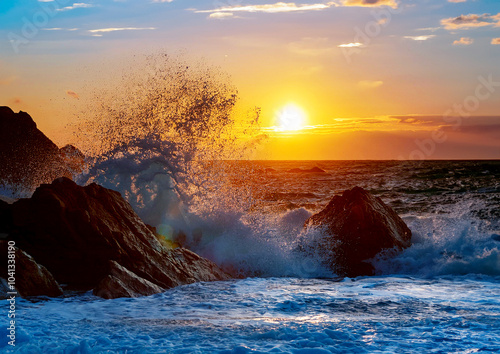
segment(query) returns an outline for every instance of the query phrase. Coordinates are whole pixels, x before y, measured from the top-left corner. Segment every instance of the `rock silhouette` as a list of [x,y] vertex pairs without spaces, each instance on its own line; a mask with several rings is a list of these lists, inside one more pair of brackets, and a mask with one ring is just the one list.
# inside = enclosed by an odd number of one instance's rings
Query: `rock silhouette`
[[310,217],[305,223],[306,227],[320,230],[323,234],[319,245],[324,251],[325,262],[336,272],[340,275],[352,276],[365,275],[372,275],[374,271],[373,267],[368,261],[383,250],[392,249],[401,250],[411,245],[411,231],[399,216],[379,198],[372,195],[362,188],[357,187],[344,191],[342,195],[334,196],[324,210]]
[[[79,163],[74,157],[75,155],[84,156],[76,148],[65,147],[62,151],[46,136],[39,130],[30,115],[25,112],[14,113],[9,107],[1,106],[0,111],[0,183],[25,189],[32,190],[41,183],[49,183],[55,178],[63,176],[71,178]],[[72,150],[73,158],[67,157]],[[73,166],[68,166],[69,161]]]

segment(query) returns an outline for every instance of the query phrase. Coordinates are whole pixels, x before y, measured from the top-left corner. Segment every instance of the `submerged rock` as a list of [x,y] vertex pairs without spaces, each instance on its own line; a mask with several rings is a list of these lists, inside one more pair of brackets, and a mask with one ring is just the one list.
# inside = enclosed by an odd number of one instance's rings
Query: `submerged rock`
[[411,245],[411,231],[399,216],[379,198],[372,195],[362,188],[357,187],[344,191],[342,195],[334,196],[324,210],[312,216],[306,221],[305,226],[312,229],[317,229],[323,233],[319,246],[324,250],[325,261],[331,269],[341,275],[351,276],[366,275],[372,275],[374,271],[373,267],[368,261],[383,250],[392,249],[401,250]]
[[[32,255],[34,259],[48,269],[59,283],[66,284],[71,289],[90,290],[99,285],[102,280],[110,275],[109,261],[113,261],[138,277],[150,282],[163,289],[198,281],[226,280],[228,276],[213,263],[186,250],[169,250],[160,243],[149,227],[145,225],[119,193],[94,184],[83,187],[66,178],[59,178],[52,183],[40,186],[30,199],[22,199],[11,205],[12,221],[8,231],[9,239],[15,240],[17,246]],[[116,294],[125,293],[120,288]]]
[[[43,296],[56,297],[62,295],[63,293],[61,288],[52,275],[44,266],[37,264],[33,258],[25,252],[14,246],[15,264],[15,288],[21,297]],[[9,279],[9,271],[6,261],[0,263],[0,277],[4,279]],[[0,254],[6,257],[8,253],[9,246],[7,241],[3,240],[0,243]],[[12,291],[12,289],[7,289],[8,291]]]

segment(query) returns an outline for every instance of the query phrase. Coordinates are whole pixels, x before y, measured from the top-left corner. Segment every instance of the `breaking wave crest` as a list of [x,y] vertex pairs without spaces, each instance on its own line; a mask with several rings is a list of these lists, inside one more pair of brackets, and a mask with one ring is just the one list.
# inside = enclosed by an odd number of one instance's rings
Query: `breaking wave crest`
[[227,182],[237,171],[224,161],[246,158],[261,137],[259,131],[259,112],[257,108],[244,111],[237,104],[238,99],[237,90],[229,83],[229,79],[216,68],[186,61],[162,54],[147,57],[136,62],[121,75],[120,81],[93,93],[75,127],[75,137],[78,145],[90,159],[88,170],[77,179],[83,184],[94,182],[121,192],[145,221],[156,226],[167,225],[176,233],[186,222],[186,212],[202,213],[212,210],[214,205],[225,205],[231,209],[248,207],[243,201],[250,203],[247,191],[227,188]]

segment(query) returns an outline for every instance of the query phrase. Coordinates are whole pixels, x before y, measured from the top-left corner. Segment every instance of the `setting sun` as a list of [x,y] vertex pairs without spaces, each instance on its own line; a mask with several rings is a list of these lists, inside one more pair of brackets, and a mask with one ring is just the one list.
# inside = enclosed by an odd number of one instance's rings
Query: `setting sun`
[[288,104],[277,112],[276,118],[277,122],[276,129],[278,131],[295,131],[299,130],[303,128],[306,121],[306,115],[304,111],[299,107],[293,104]]

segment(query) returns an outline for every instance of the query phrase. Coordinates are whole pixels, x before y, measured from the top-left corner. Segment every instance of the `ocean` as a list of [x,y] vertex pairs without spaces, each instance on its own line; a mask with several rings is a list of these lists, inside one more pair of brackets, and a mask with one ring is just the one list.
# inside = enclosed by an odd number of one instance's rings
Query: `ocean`
[[[130,187],[114,178],[96,181],[122,192],[145,220],[155,225],[161,234],[214,261],[235,275],[234,280],[185,285],[148,297],[105,300],[93,296],[90,292],[54,299],[18,300],[18,322],[16,346],[11,352],[22,353],[454,353],[500,352],[500,193],[500,161],[249,161],[233,163],[232,171],[246,171],[233,174],[221,188],[209,183],[210,194],[183,202],[182,195],[171,188],[157,192],[154,207],[146,205],[137,195],[143,189]],[[381,256],[373,260],[377,274],[371,277],[341,278],[323,265],[316,255],[297,252],[297,247],[307,242],[309,234],[303,230],[304,221],[312,214],[321,210],[334,195],[355,186],[362,187],[379,197],[402,217],[412,231],[412,246],[398,254]],[[148,166],[140,179],[144,184],[169,185]],[[294,172],[290,169],[310,169],[315,167],[322,169],[324,173]],[[0,337],[6,338],[7,328],[0,328]],[[1,351],[8,351],[3,341]]]

